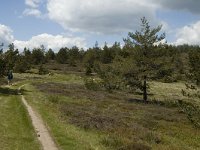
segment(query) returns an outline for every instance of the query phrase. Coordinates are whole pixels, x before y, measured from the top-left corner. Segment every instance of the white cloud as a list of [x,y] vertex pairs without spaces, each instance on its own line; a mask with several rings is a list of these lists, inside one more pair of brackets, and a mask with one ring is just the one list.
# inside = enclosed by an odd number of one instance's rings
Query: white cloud
[[25,4],[30,7],[33,8],[38,8],[41,1],[42,0],[25,0]]
[[41,17],[41,13],[40,10],[36,9],[31,9],[33,8],[29,9],[25,9],[23,13],[23,15],[28,16],[30,16]]
[[42,0],[25,0],[25,3],[27,7],[23,12],[23,14],[22,12],[23,16],[34,16],[38,18],[42,18],[43,15],[42,14],[40,10],[39,9],[40,5],[42,2]]
[[155,9],[157,8],[157,4],[153,3],[149,0],[139,0],[141,1],[135,0],[48,0],[47,5],[48,14],[50,19],[60,24],[64,29],[72,31],[90,32],[95,33],[102,33],[106,34],[111,33],[119,33],[126,32],[134,30],[138,27],[138,23],[141,17],[145,16],[154,23],[159,23],[154,19],[156,18]]
[[51,48],[56,51],[60,49],[62,47],[68,47],[77,46],[81,48],[86,48],[86,42],[84,38],[76,37],[71,37],[73,36],[68,37],[60,35],[55,35],[48,34],[46,33],[35,36],[33,36],[30,40],[26,41],[23,41],[17,40],[14,38],[12,29],[10,27],[0,24],[0,44],[3,42],[6,48],[8,45],[9,44],[14,43],[15,47],[19,49],[21,51],[26,47],[32,49],[38,47],[40,47],[42,44],[47,49]]
[[79,37],[65,37],[61,35],[56,35],[56,36],[49,34],[45,33],[43,34],[39,34],[41,35],[34,36],[28,41],[23,41],[15,40],[14,43],[16,47],[17,48],[21,51],[26,47],[32,49],[38,47],[42,46],[43,44],[46,49],[52,48],[54,51],[58,51],[61,47],[70,47],[75,46],[75,45],[79,47],[84,48],[86,47],[86,44],[84,39]]
[[0,44],[3,43],[5,44],[3,45],[7,45],[13,42],[14,38],[12,34],[13,31],[7,26],[0,24]]
[[197,22],[188,26],[186,26],[180,29],[179,30],[176,35],[177,39],[175,43],[176,45],[185,44],[189,44],[193,45],[191,44],[198,45],[196,44],[200,45],[200,21]]

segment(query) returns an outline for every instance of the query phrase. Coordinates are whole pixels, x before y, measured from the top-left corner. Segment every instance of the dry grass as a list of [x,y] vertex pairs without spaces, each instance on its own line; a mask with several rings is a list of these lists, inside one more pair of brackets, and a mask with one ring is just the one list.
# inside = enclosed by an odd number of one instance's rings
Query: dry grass
[[190,90],[186,88],[185,83],[180,82],[176,83],[171,83],[153,82],[149,82],[150,86],[150,93],[153,94],[149,97],[152,99],[161,100],[159,101],[171,100],[169,101],[176,100],[181,100],[190,102],[194,103],[198,105],[200,105],[200,99],[197,97],[189,97],[183,96],[182,91],[183,90],[189,92],[192,96],[192,94],[197,93],[197,91],[200,89],[194,90]]
[[77,83],[73,83],[73,84],[68,82],[68,84],[59,83],[51,82],[47,82],[45,83],[38,83],[40,84],[35,83],[34,85],[40,90],[46,93],[51,94],[56,94],[63,95],[78,99],[82,99],[99,100],[103,100],[107,97],[109,97],[116,100],[123,99],[125,95],[124,93],[118,93],[118,95],[107,93],[109,92],[103,91],[97,91],[87,90],[83,84]]
[[[156,103],[151,103],[147,104],[141,103],[136,103],[133,101],[129,101],[130,97],[134,97],[133,95],[121,92],[108,93],[104,91],[95,91],[87,90],[82,84],[65,84],[49,82],[41,83],[34,84],[39,90],[48,95],[47,97],[50,103],[57,106],[60,112],[60,116],[61,120],[87,130],[96,130],[109,136],[107,136],[101,140],[101,144],[109,148],[126,150],[133,149],[149,149],[158,147],[162,149],[168,147],[171,149],[194,148],[200,147],[199,143],[197,139],[192,139],[188,140],[183,138],[188,134],[188,137],[198,136],[195,134],[200,132],[199,130],[194,128],[188,120],[186,115],[177,108],[173,106],[173,107],[167,105],[161,106]],[[177,145],[170,144],[168,139],[175,139]],[[178,93],[178,88],[173,90]],[[190,131],[183,132],[185,129]],[[173,137],[178,134],[179,137]],[[162,97],[159,95],[153,95],[155,96]],[[181,145],[183,141],[186,142],[182,145]]]
[[84,73],[84,66],[82,64],[78,64],[78,65],[74,67],[69,65],[70,64],[59,64],[55,62],[50,62],[44,65],[44,67],[48,69],[49,70],[50,70],[55,73],[68,74],[72,74],[83,75]]
[[[58,144],[62,145],[63,149],[77,149],[72,147],[81,141],[84,148],[81,149],[96,149],[93,147],[106,147],[106,149],[122,150],[147,149],[172,149],[176,150],[189,149],[198,149],[200,146],[199,142],[200,136],[200,131],[194,127],[188,119],[186,114],[178,108],[175,102],[178,100],[188,101],[198,103],[199,99],[198,98],[192,99],[182,96],[181,90],[185,88],[184,83],[170,83],[150,82],[150,93],[149,98],[157,101],[152,101],[147,104],[143,103],[141,100],[142,95],[138,94],[136,95],[119,91],[114,91],[111,93],[104,91],[98,91],[87,90],[84,86],[83,79],[80,75],[68,74],[55,74],[52,76],[44,76],[24,74],[18,76],[24,76],[23,79],[29,79],[40,92],[41,98],[33,93],[29,92],[34,98],[28,97],[36,106],[41,108],[41,112],[46,116],[47,121],[56,136],[57,134]],[[70,141],[71,146],[67,146],[67,143],[66,138]],[[38,92],[37,90],[31,89],[30,91]],[[53,117],[55,123],[51,122]],[[96,137],[93,139],[85,137]],[[75,140],[68,137],[75,137]],[[79,150],[81,144],[78,144]],[[89,142],[91,145],[87,146]]]

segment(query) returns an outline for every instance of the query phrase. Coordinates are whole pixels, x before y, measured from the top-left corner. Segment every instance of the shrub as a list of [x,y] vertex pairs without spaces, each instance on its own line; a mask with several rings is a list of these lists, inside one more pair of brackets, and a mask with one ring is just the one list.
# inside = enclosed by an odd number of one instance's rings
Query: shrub
[[95,90],[95,91],[100,89],[101,87],[101,81],[94,78],[85,78],[84,83],[86,88],[90,90]]
[[92,71],[92,70],[91,66],[87,65],[86,66],[85,70],[86,68],[85,73],[87,76],[91,75]]
[[185,102],[180,100],[178,101],[179,105],[179,106],[183,112],[187,115],[187,117],[189,120],[195,127],[200,128],[200,109],[199,107],[194,105],[194,104],[187,102]]
[[38,74],[43,75],[48,74],[48,70],[47,69],[42,66],[44,65],[40,65],[39,67]]
[[25,60],[19,60],[15,65],[14,69],[16,73],[17,72],[20,73],[24,73],[25,72],[31,68],[29,63]]

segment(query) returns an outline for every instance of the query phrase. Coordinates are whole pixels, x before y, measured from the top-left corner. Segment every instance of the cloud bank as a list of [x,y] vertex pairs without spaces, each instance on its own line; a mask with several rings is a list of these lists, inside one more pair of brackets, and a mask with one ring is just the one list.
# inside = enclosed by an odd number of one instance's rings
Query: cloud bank
[[154,3],[160,4],[160,7],[167,9],[175,10],[179,10],[186,11],[197,14],[200,14],[200,8],[199,10],[200,5],[200,1],[198,0],[150,0]]
[[0,24],[0,44],[3,43],[5,44],[3,45],[7,45],[11,43],[12,43],[12,42],[14,39],[14,37],[12,33],[13,33],[12,29],[9,27],[5,25]]
[[[127,32],[136,30],[140,27],[138,23],[141,17],[145,16],[153,25],[163,24],[164,30],[168,30],[169,27],[167,23],[156,19],[156,10],[172,10],[185,11],[196,14],[200,14],[200,1],[194,0],[155,0],[97,0],[39,0],[25,0],[25,4],[29,7],[25,9],[23,14],[26,16],[35,16],[39,18],[43,15],[47,15],[49,19],[59,24],[67,31],[90,34],[90,33],[107,35],[127,33]],[[178,33],[175,33],[177,38],[176,44],[188,43],[193,44],[199,43],[197,39],[199,31],[197,27],[199,23],[197,23],[190,26],[186,26],[178,30]],[[41,14],[39,7],[43,2],[47,3],[46,4],[47,14]]]
[[48,0],[47,5],[48,15],[50,19],[56,22],[61,25],[64,29],[69,30],[75,32],[84,32],[97,33],[108,34],[128,32],[129,31],[138,28],[138,22],[142,16],[146,16],[151,22],[155,22],[155,15],[156,4],[151,3],[147,0],[139,0],[141,1],[135,0],[66,0]]
[[156,10],[173,10],[186,11],[191,13],[200,14],[200,1],[194,0],[133,0],[47,0],[47,7],[49,19],[54,21],[61,25],[64,29],[76,32],[87,32],[109,34],[126,32],[132,30],[136,30],[138,26],[139,18],[146,16],[150,20],[152,24],[158,24],[162,23],[162,19],[161,21],[156,20]]
[[33,36],[30,40],[24,41],[17,40],[14,38],[12,29],[10,27],[0,24],[0,44],[3,43],[4,43],[5,47],[4,45],[5,50],[9,44],[14,43],[15,47],[22,51],[25,47],[31,49],[39,47],[43,44],[46,49],[52,48],[54,51],[58,51],[60,48],[65,47],[71,47],[76,45],[77,46],[81,48],[86,48],[86,44],[85,39],[78,37],[67,37],[60,35],[54,35],[48,34],[46,33],[35,36]]
[[17,49],[23,50],[25,46],[26,47],[31,49],[39,47],[43,44],[46,49],[53,49],[55,52],[59,50],[60,48],[65,47],[71,47],[76,45],[77,46],[81,48],[85,48],[86,46],[85,40],[83,38],[75,37],[65,37],[61,35],[55,35],[55,36],[50,34],[44,33],[45,34],[36,35],[38,36],[33,36],[30,40],[26,41],[23,41],[15,40],[14,43]]
[[[171,10],[187,12],[195,14],[200,14],[200,1],[194,0],[136,0],[25,0],[26,8],[23,13],[24,16],[34,16],[40,18],[44,15],[49,19],[61,25],[67,33],[69,31],[79,33],[83,33],[87,35],[92,33],[92,35],[100,34],[107,35],[117,34],[117,35],[131,31],[133,32],[139,28],[139,22],[141,17],[145,16],[150,21],[151,25],[155,26],[159,24],[164,24],[163,28],[168,30],[169,27],[167,23],[157,19],[156,11],[161,10]],[[32,48],[35,46],[45,45],[48,49],[50,47],[56,49],[62,45],[79,45],[84,48],[86,44],[84,39],[75,37],[65,37],[61,35],[41,34],[31,38],[31,39],[27,41],[23,41],[15,40],[16,45],[21,48],[26,46]],[[182,27],[181,29],[175,29],[175,33],[176,37],[175,44],[200,44],[198,40],[200,37],[200,21],[196,22],[196,23]],[[8,41],[13,41],[12,31],[8,28],[9,29],[3,31],[8,33],[6,33],[7,37],[3,40]],[[42,15],[41,5],[45,3],[47,14],[43,14]],[[1,32],[0,37],[2,37]]]
[[185,44],[194,45],[198,45],[196,44],[200,45],[200,21],[197,22],[193,24],[189,25],[188,25],[180,29],[179,30],[176,35],[177,39],[175,43],[177,45]]

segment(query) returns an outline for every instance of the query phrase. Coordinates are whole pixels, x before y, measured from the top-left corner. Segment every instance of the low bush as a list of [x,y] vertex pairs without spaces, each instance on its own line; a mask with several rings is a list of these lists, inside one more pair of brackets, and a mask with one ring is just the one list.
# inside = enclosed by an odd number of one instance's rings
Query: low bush
[[44,65],[40,65],[38,70],[38,74],[41,75],[43,75],[48,74],[48,70],[47,69],[42,66]]
[[179,100],[178,103],[179,101],[179,106],[183,112],[187,115],[187,117],[189,120],[195,127],[200,128],[200,109],[199,107],[194,105],[194,104],[187,102],[186,102]]
[[100,80],[93,78],[85,78],[84,81],[85,87],[90,90],[96,90],[94,91],[101,89],[102,88],[102,84]]

